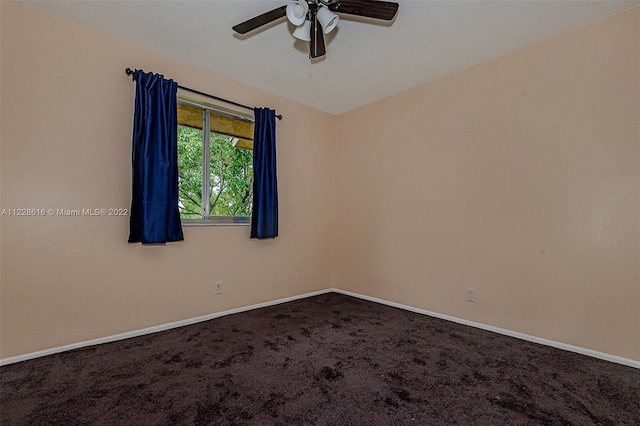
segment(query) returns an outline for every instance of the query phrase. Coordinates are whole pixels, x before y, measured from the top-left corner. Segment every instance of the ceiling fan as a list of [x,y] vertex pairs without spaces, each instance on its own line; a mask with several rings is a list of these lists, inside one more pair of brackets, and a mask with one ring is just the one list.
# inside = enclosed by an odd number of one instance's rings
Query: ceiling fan
[[232,27],[238,34],[244,34],[263,26],[285,16],[296,26],[293,36],[301,40],[309,42],[310,52],[310,58],[317,58],[326,54],[324,35],[330,33],[337,25],[339,18],[334,12],[384,20],[389,21],[393,20],[396,15],[399,5],[393,2],[373,0],[292,0],[285,5],[264,13]]

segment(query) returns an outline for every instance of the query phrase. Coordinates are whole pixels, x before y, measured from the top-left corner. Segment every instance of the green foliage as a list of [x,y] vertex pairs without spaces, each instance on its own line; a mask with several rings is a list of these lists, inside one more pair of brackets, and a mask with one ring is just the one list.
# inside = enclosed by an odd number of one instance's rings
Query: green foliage
[[[229,137],[211,132],[210,137],[210,187],[207,195],[210,201],[210,216],[251,216],[253,178],[252,159],[252,151],[233,147]],[[178,157],[180,210],[182,218],[197,219],[202,217],[202,163],[203,153],[202,130],[178,125]]]
[[250,216],[251,212],[253,177],[252,158],[252,151],[233,147],[229,137],[211,133],[211,148],[210,152],[211,176],[210,180],[211,188],[210,195],[211,215],[230,216]]
[[203,153],[202,134],[202,130],[183,126],[178,126],[178,139],[179,203],[181,218],[197,219],[202,217],[202,157]]

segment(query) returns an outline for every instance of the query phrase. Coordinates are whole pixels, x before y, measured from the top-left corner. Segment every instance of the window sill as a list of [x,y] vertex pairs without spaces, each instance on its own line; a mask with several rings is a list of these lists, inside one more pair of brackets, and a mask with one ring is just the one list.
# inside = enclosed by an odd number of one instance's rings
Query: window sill
[[182,219],[181,221],[183,226],[250,226],[250,217],[241,217],[219,216],[215,216],[204,219]]

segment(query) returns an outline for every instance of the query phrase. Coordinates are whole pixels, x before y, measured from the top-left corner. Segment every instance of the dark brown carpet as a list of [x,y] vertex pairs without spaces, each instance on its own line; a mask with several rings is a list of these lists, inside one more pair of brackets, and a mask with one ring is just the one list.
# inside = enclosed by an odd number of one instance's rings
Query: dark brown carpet
[[1,425],[181,425],[202,424],[223,425],[410,425],[640,425],[640,370],[524,341],[334,293],[318,296],[221,318],[160,333],[81,349],[0,367]]

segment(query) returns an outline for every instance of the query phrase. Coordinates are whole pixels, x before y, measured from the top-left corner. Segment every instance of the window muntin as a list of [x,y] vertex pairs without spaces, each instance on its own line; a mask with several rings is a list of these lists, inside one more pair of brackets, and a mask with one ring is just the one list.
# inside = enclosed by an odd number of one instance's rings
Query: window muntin
[[240,114],[187,100],[181,99],[178,102],[178,158],[179,180],[179,206],[182,222],[186,225],[238,224],[249,224],[253,195],[253,140],[253,119]]

